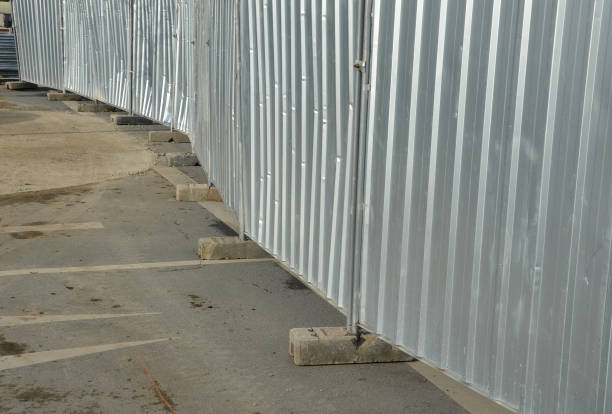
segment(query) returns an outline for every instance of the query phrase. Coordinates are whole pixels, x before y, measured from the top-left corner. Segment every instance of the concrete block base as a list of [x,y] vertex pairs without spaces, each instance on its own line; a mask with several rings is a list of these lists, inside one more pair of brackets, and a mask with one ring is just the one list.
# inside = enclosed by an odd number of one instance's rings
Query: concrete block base
[[118,125],[151,125],[156,123],[149,119],[144,117],[131,115],[127,114],[112,114],[111,117],[111,121]]
[[8,82],[6,83],[7,89],[12,90],[19,90],[36,89],[38,85],[28,82],[19,81],[16,81],[12,82]]
[[72,93],[68,92],[48,92],[47,97],[49,101],[80,101],[84,99],[83,97],[77,94]]
[[118,110],[110,105],[98,103],[91,103],[82,103],[78,105],[78,112],[98,113],[109,112],[114,112]]
[[205,184],[180,184],[176,186],[176,197],[177,201],[188,201],[192,202],[211,201],[222,201],[219,193],[216,187],[210,187]]
[[167,143],[165,142],[186,143],[190,143],[188,136],[180,132],[176,131],[149,131],[149,142],[160,142]]
[[169,167],[190,166],[194,166],[198,165],[198,160],[197,156],[191,153],[167,153],[166,156]]
[[210,238],[203,238],[199,240],[198,251],[200,257],[204,260],[244,259],[250,259],[269,258],[268,253],[251,240],[243,241],[236,237],[212,237]]
[[298,328],[290,330],[290,344],[289,353],[294,359],[294,364],[302,366],[343,364],[368,363],[406,362],[415,360],[413,358],[375,336],[370,334],[363,334],[358,341],[356,336],[349,334],[344,327],[327,327],[323,328]]

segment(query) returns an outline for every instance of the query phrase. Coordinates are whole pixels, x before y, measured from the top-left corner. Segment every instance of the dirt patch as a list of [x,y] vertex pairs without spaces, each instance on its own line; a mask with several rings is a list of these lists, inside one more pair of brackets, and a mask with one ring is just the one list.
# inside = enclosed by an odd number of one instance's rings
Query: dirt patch
[[303,290],[308,289],[301,281],[294,277],[290,277],[285,281],[285,285],[287,289],[294,290]]
[[28,349],[26,344],[7,341],[3,335],[0,335],[0,356],[16,355],[23,354]]
[[44,233],[37,231],[26,231],[28,232],[11,233],[11,236],[15,239],[23,240],[27,239],[31,239],[43,236],[45,234]]
[[26,402],[33,402],[39,404],[43,404],[49,402],[56,402],[63,401],[69,393],[60,394],[52,390],[41,387],[36,387],[19,393],[15,396],[19,401]]
[[8,194],[0,195],[0,207],[17,204],[37,203],[42,204],[48,204],[60,197],[71,195],[79,195],[91,191],[91,185],[83,185],[79,186],[56,189]]

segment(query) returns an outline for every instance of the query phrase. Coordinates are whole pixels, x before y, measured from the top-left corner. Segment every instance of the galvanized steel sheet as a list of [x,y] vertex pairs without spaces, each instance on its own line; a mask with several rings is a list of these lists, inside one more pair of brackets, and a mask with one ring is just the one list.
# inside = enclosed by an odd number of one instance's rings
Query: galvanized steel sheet
[[347,249],[352,238],[351,217],[352,177],[354,173],[352,125],[353,119],[354,40],[356,36],[357,2],[353,0],[335,1],[265,1],[243,2],[240,22],[242,139],[244,144],[245,224],[246,232],[327,296],[341,308],[345,309],[352,293],[348,290],[350,255]]
[[[367,0],[210,0],[134,0],[134,112],[190,132],[196,154],[249,235],[345,312],[355,296],[359,301],[359,323],[502,404],[525,413],[612,413],[610,394],[612,303],[609,262],[612,256],[612,143],[610,126],[612,95],[612,6],[611,0],[415,0],[397,1]],[[361,86],[352,64],[361,56],[357,42],[361,18],[369,20],[367,42],[365,120],[355,106]],[[93,61],[92,49],[67,49],[67,83],[97,78],[92,69],[78,64]],[[36,74],[52,62],[35,60],[41,40],[27,24],[20,29],[26,49],[23,69]],[[82,40],[96,23],[91,18],[105,12],[103,5],[83,12],[74,0],[65,1],[89,18],[66,20],[67,31]],[[127,78],[110,76],[120,71],[107,70],[99,79],[109,87],[87,93],[117,93]],[[361,263],[352,295],[352,263]],[[355,228],[355,213],[363,212],[363,225]],[[34,0],[15,0],[19,7],[33,6]],[[359,252],[352,251],[354,237],[361,242]],[[356,125],[365,125],[362,140]],[[372,5],[359,15],[360,5]]]
[[16,42],[14,33],[0,33],[0,78],[7,79],[18,79],[19,75]]
[[155,120],[166,125],[170,125],[172,121],[172,112],[174,105],[173,76],[175,69],[173,54],[173,24],[175,12],[175,0],[134,0],[134,70],[133,93],[133,109],[136,113]]
[[612,413],[609,390],[612,302],[610,271],[612,231],[612,131],[610,127],[612,91],[612,2],[600,0],[520,1],[433,1],[374,1],[373,15],[371,82],[367,142],[361,316],[361,324],[461,379],[493,399],[526,413]]
[[12,0],[14,24],[17,35],[20,75],[19,79],[48,87],[59,89],[63,88],[63,60],[61,6],[61,0]]
[[174,52],[173,57],[174,70],[173,77],[175,86],[172,106],[172,127],[178,130],[191,133],[193,130],[192,122],[195,114],[192,112],[195,104],[195,90],[194,61],[193,59],[196,40],[196,20],[194,17],[196,0],[176,0],[176,10],[174,22]]
[[131,73],[130,0],[64,0],[65,37],[64,42],[65,55],[64,88],[85,96],[130,111]]

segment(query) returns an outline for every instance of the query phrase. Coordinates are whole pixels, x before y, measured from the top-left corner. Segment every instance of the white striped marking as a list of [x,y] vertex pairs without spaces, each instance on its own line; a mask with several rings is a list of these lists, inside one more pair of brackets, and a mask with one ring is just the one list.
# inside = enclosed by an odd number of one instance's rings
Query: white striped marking
[[0,371],[24,367],[44,363],[67,359],[120,349],[157,343],[169,340],[171,338],[164,338],[145,341],[117,343],[65,349],[38,352],[7,356],[0,357]]
[[0,327],[9,327],[36,324],[50,323],[72,321],[106,319],[143,316],[149,316],[158,315],[161,313],[134,313],[130,314],[91,314],[69,315],[45,315],[29,316],[25,315],[21,316],[0,316]]
[[103,229],[104,227],[102,223],[98,222],[88,222],[86,223],[58,224],[35,225],[27,226],[22,226],[0,227],[0,234],[28,232],[46,232],[63,231],[80,230]]
[[0,277],[19,276],[26,276],[44,274],[58,274],[69,273],[92,272],[101,272],[112,271],[153,269],[213,265],[241,263],[266,262],[275,260],[270,258],[264,258],[260,259],[246,259],[224,260],[195,260],[181,261],[161,262],[113,265],[87,266],[66,267],[21,269],[0,271]]

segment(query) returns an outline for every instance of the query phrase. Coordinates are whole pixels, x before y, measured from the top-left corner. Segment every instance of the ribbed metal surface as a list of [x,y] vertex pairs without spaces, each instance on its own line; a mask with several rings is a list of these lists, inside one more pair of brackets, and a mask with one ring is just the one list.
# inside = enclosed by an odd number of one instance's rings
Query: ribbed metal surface
[[22,80],[57,89],[62,89],[63,81],[63,59],[61,21],[61,0],[12,0],[14,27],[18,34],[17,38],[20,70],[20,76]]
[[14,34],[11,33],[7,34],[0,34],[0,78],[11,79],[15,79],[19,77],[18,70],[18,65],[16,43]]
[[133,108],[134,112],[162,123],[168,125],[172,122],[172,115],[174,94],[173,81],[175,68],[173,50],[173,24],[175,12],[175,0],[134,0],[134,63]]
[[65,57],[64,88],[90,98],[104,102],[129,111],[130,103],[130,67],[131,63],[130,16],[130,0],[64,0],[65,39]]
[[241,30],[240,35],[242,68],[241,107],[242,136],[244,141],[245,227],[248,234],[306,278],[308,282],[322,291],[341,308],[345,308],[349,298],[347,269],[351,255],[346,252],[353,234],[351,230],[353,159],[353,67],[357,2],[352,0],[334,1],[264,1],[242,2]]
[[176,0],[176,13],[174,21],[174,57],[173,61],[174,67],[173,79],[175,79],[175,83],[172,114],[172,124],[173,128],[185,132],[192,132],[193,128],[192,121],[194,117],[193,110],[195,99],[195,93],[194,62],[193,58],[195,45],[196,33],[196,21],[194,18],[196,0]]
[[[463,381],[494,400],[525,413],[611,413],[612,284],[609,277],[612,254],[612,134],[609,121],[612,116],[612,0],[369,0],[268,0],[154,1],[134,0],[134,112],[191,132],[194,148],[211,179],[240,218],[246,233],[300,274],[343,311],[351,301],[352,236],[361,242],[358,290],[360,324]],[[372,29],[366,72],[369,80],[364,120],[354,107],[358,77],[351,66],[357,57],[358,5],[371,3],[373,9],[363,11]],[[38,73],[51,62],[35,60],[37,48],[30,46],[23,68]],[[75,36],[84,36],[92,23],[66,21]],[[42,44],[39,34],[22,29],[25,46]],[[86,59],[92,49],[67,52],[66,59]],[[355,229],[353,212],[364,210],[363,225]],[[360,144],[366,148],[358,160],[352,158]],[[362,140],[353,125],[366,125]],[[75,76],[94,76],[92,67]],[[33,1],[15,0],[22,8]],[[355,176],[363,160],[364,174]],[[65,0],[79,9],[80,2]]]
[[[192,72],[195,28],[196,21],[193,17],[194,0],[133,0],[120,0],[15,0],[16,21],[23,17],[23,27],[17,27],[19,44],[23,43],[22,79],[45,86],[72,91],[82,95],[152,119],[186,132],[192,127],[192,108],[195,96],[194,76]],[[60,32],[64,20],[64,35]]]
[[612,228],[612,131],[610,127],[612,91],[612,2],[603,0],[517,1],[375,1],[374,5],[366,186],[361,323],[467,382],[490,397],[527,413],[611,413],[610,348],[612,306],[610,271]]

